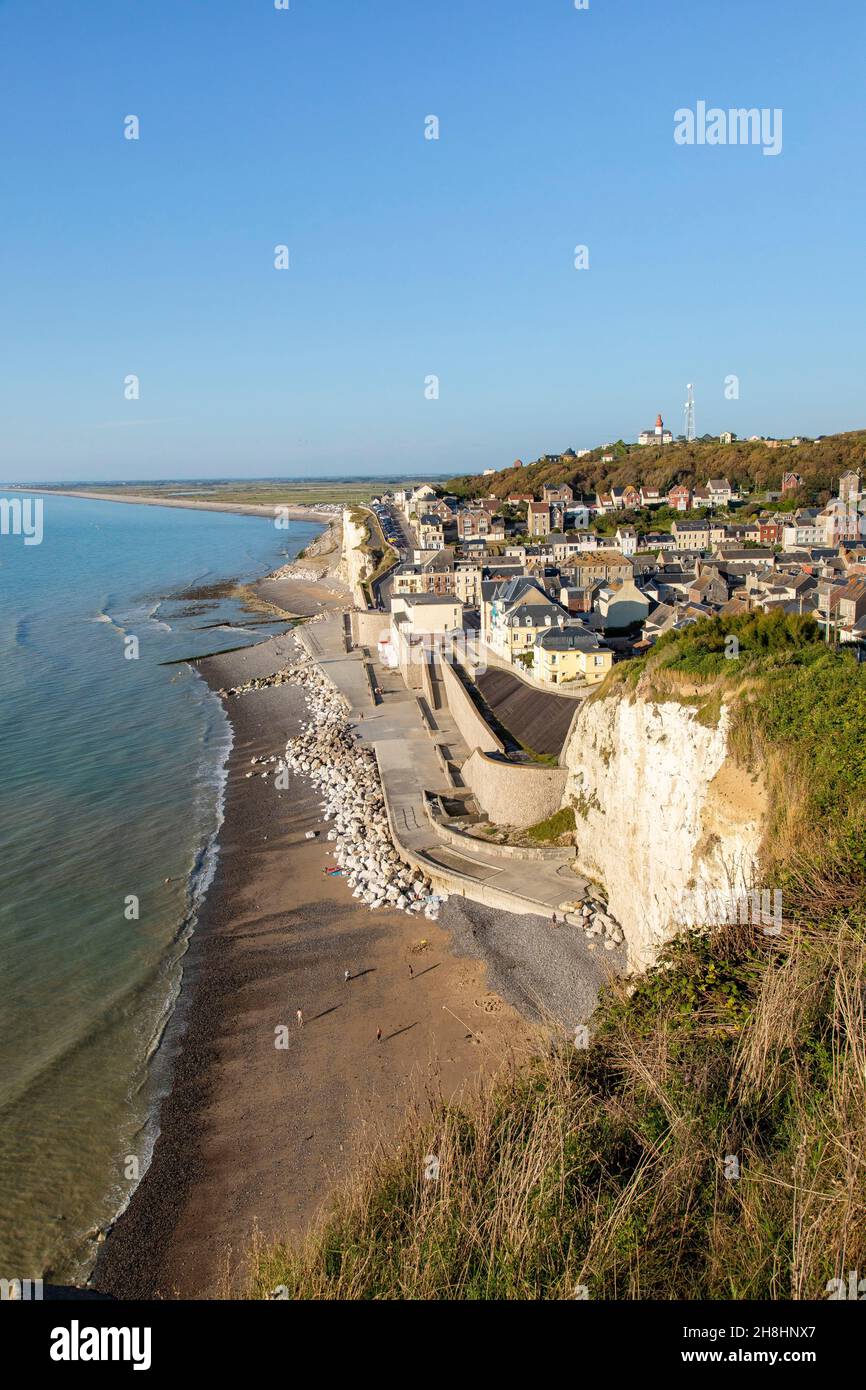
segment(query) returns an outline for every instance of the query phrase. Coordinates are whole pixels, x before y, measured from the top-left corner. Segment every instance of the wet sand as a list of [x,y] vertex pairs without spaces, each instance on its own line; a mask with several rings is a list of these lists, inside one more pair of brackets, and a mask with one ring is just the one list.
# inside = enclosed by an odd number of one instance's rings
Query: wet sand
[[[323,875],[331,860],[317,792],[297,777],[282,792],[250,766],[252,756],[280,754],[304,711],[298,687],[282,685],[226,699],[234,734],[217,871],[186,956],[181,1001],[165,1045],[177,1049],[172,1089],[161,1110],[160,1134],[149,1171],[106,1240],[92,1283],[122,1298],[215,1297],[242,1281],[244,1253],[256,1227],[267,1240],[300,1233],[375,1137],[399,1131],[413,1105],[435,1090],[450,1096],[480,1074],[533,1049],[535,1028],[487,988],[483,964],[451,953],[447,930],[422,918],[359,906],[342,878]],[[274,672],[297,653],[289,634],[201,663],[201,672],[215,690]],[[296,613],[327,598],[297,580],[264,581],[264,594]],[[288,1047],[277,1048],[275,1030],[287,1028]],[[298,1007],[305,1013],[302,1029],[294,1019]]]

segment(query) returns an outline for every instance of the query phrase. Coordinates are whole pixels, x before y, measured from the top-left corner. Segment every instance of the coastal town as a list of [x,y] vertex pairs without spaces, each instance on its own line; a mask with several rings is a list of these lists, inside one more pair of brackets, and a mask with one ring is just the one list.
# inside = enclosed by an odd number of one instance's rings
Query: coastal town
[[294,1304],[336,1326],[358,1304],[398,1320],[401,1306],[565,1306],[569,1323],[622,1375],[744,1363],[849,1375],[857,1317],[834,1304],[866,1300],[866,463],[859,284],[864,4],[621,5],[228,3],[53,6],[0,3],[6,61],[3,422],[0,479],[0,979],[0,1299],[17,1364],[212,1376],[236,1360],[283,1364]]
[[[579,696],[601,682],[614,663],[645,652],[664,635],[711,616],[733,617],[756,610],[812,615],[830,644],[846,644],[861,658],[866,655],[866,488],[861,471],[849,470],[839,478],[837,493],[823,505],[783,506],[802,481],[795,471],[784,472],[779,490],[744,491],[722,477],[694,486],[678,482],[665,491],[639,483],[584,496],[568,483],[544,485],[538,496],[529,492],[462,500],[427,483],[383,494],[372,501],[372,517],[398,562],[371,586],[368,606],[390,612],[390,628],[381,652],[388,663],[405,670],[411,665],[411,646],[434,634],[474,633],[487,661],[506,665],[527,683]],[[653,518],[650,524],[634,522],[635,513]]]
[[[420,1057],[433,1056],[446,1095],[475,1080],[516,1044],[528,1054],[540,1027],[587,1040],[600,992],[652,972],[682,927],[706,929],[705,905],[751,901],[772,801],[773,762],[740,767],[728,744],[729,712],[722,701],[704,718],[707,693],[660,700],[646,680],[624,699],[612,675],[671,635],[716,616],[739,632],[743,615],[813,618],[821,635],[819,707],[836,709],[825,682],[860,678],[866,633],[866,502],[858,441],[846,441],[833,492],[792,471],[745,485],[742,470],[657,486],[645,477],[589,491],[567,454],[541,465],[575,472],[573,481],[545,482],[516,491],[500,477],[400,482],[348,502],[270,502],[258,495],[177,496],[134,489],[70,491],[84,501],[226,511],[323,528],[277,570],[241,591],[245,612],[226,626],[230,645],[195,660],[196,672],[221,699],[233,729],[219,870],[189,951],[208,984],[185,1027],[186,1067],[161,1110],[161,1139],[147,1174],[118,1220],[88,1236],[100,1250],[94,1286],[121,1297],[196,1296],[219,1289],[227,1238],[243,1249],[253,1222],[273,1241],[308,1228],[334,1178],[346,1179],[358,1157],[354,1110],[388,1128],[403,1113]],[[246,1022],[208,1071],[208,1129],[198,1127],[199,1063],[221,1022],[210,1001],[233,994],[242,978]],[[283,1135],[281,1155],[302,1178],[268,1187],[273,1152],[267,1117],[275,1110],[305,1118]],[[210,1177],[169,1210],[163,1204],[196,1155]],[[254,622],[280,630],[261,642],[237,647],[236,629]],[[678,473],[676,445],[646,451],[655,479],[662,458]],[[217,597],[191,590],[193,616]],[[285,1282],[257,1274],[258,1296]],[[789,930],[787,901],[773,932]],[[264,923],[273,949],[260,950]],[[257,1048],[262,1019],[269,1045]]]
[[[360,504],[336,508],[329,530],[284,572],[296,581],[316,580],[328,555],[352,601],[338,600],[295,631],[302,659],[284,678],[305,683],[307,668],[319,673],[308,689],[313,718],[308,742],[289,746],[289,761],[304,774],[318,777],[333,764],[352,784],[336,804],[370,794],[370,767],[353,767],[355,741],[372,753],[384,817],[380,827],[356,811],[327,832],[336,864],[354,895],[374,910],[389,905],[436,920],[449,896],[582,929],[589,948],[626,949],[631,966],[645,967],[693,904],[681,902],[683,880],[692,882],[692,855],[705,883],[751,885],[762,806],[746,797],[724,811],[724,828],[714,836],[719,862],[695,839],[687,760],[695,755],[703,770],[727,758],[726,723],[717,716],[703,724],[672,708],[665,731],[642,729],[639,736],[649,746],[657,736],[668,746],[651,780],[637,778],[629,794],[633,802],[669,781],[671,840],[684,854],[683,864],[661,868],[638,912],[607,861],[610,842],[601,822],[613,802],[622,732],[605,729],[605,700],[586,710],[586,700],[616,667],[649,653],[662,638],[714,617],[737,627],[744,616],[814,619],[822,644],[862,660],[866,652],[866,494],[857,468],[842,471],[835,493],[807,506],[802,475],[786,470],[778,488],[735,485],[725,476],[661,488],[638,482],[589,494],[566,482],[544,483],[536,492],[462,496],[432,481],[399,484]],[[658,444],[667,438],[659,416]]]

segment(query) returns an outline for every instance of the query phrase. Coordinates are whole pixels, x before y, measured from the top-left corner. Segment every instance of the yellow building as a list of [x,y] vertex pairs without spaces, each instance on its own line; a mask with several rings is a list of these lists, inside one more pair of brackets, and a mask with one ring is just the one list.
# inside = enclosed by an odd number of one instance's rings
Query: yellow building
[[602,646],[595,634],[581,624],[569,624],[540,633],[534,644],[532,674],[536,679],[547,684],[599,684],[613,665],[613,652]]

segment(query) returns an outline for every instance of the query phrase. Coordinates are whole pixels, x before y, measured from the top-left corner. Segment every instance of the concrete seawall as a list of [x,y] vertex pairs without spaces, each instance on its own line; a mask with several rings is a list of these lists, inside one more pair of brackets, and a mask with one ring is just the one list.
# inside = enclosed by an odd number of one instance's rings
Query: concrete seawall
[[505,753],[504,745],[486,722],[448,660],[442,660],[440,664],[444,692],[452,716],[469,750],[479,749],[489,753]]
[[444,824],[435,816],[428,800],[425,807],[429,821],[437,838],[461,851],[471,853],[482,848],[485,855],[504,860],[512,859],[519,862],[548,861],[563,864],[571,864],[574,860],[574,851],[570,848],[550,846],[521,846],[499,843],[493,840],[486,842]]
[[359,646],[368,646],[375,652],[380,635],[388,633],[390,624],[390,615],[373,610],[354,610],[351,614],[351,628],[353,641]]
[[472,791],[481,807],[494,822],[525,829],[547,819],[561,808],[567,777],[567,769],[526,763],[511,763],[504,759],[490,756],[477,747],[460,770],[463,780]]
[[446,659],[440,664],[443,688],[451,714],[471,752],[461,770],[461,776],[476,798],[480,807],[495,824],[505,824],[524,829],[548,818],[561,807],[567,776],[565,769],[528,762],[511,762],[504,756],[506,748],[479,711],[460,678]]
[[[417,699],[405,690],[389,692],[376,708],[375,716],[358,723],[357,732],[375,752],[391,839],[402,860],[422,873],[437,889],[515,913],[532,913],[546,917],[567,915],[585,895],[587,881],[570,867],[571,854],[560,856],[498,852],[499,848],[439,834],[440,827],[433,828],[426,803],[427,791],[446,795],[453,789],[448,759],[422,723]],[[297,630],[296,639],[340,693],[348,715],[371,713],[372,701],[360,651],[345,654],[342,625],[331,619],[320,625]],[[540,773],[543,783],[558,769],[502,763],[501,767],[529,779]],[[441,702],[435,716],[437,723],[455,723]],[[433,677],[441,701],[448,677]]]

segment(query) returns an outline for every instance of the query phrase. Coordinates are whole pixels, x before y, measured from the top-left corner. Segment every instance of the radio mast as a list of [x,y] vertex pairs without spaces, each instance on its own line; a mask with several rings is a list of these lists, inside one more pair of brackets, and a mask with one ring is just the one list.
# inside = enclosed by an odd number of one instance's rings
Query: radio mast
[[692,442],[695,438],[694,393],[692,384],[687,384],[688,399],[684,406],[685,428],[685,436],[687,442]]

